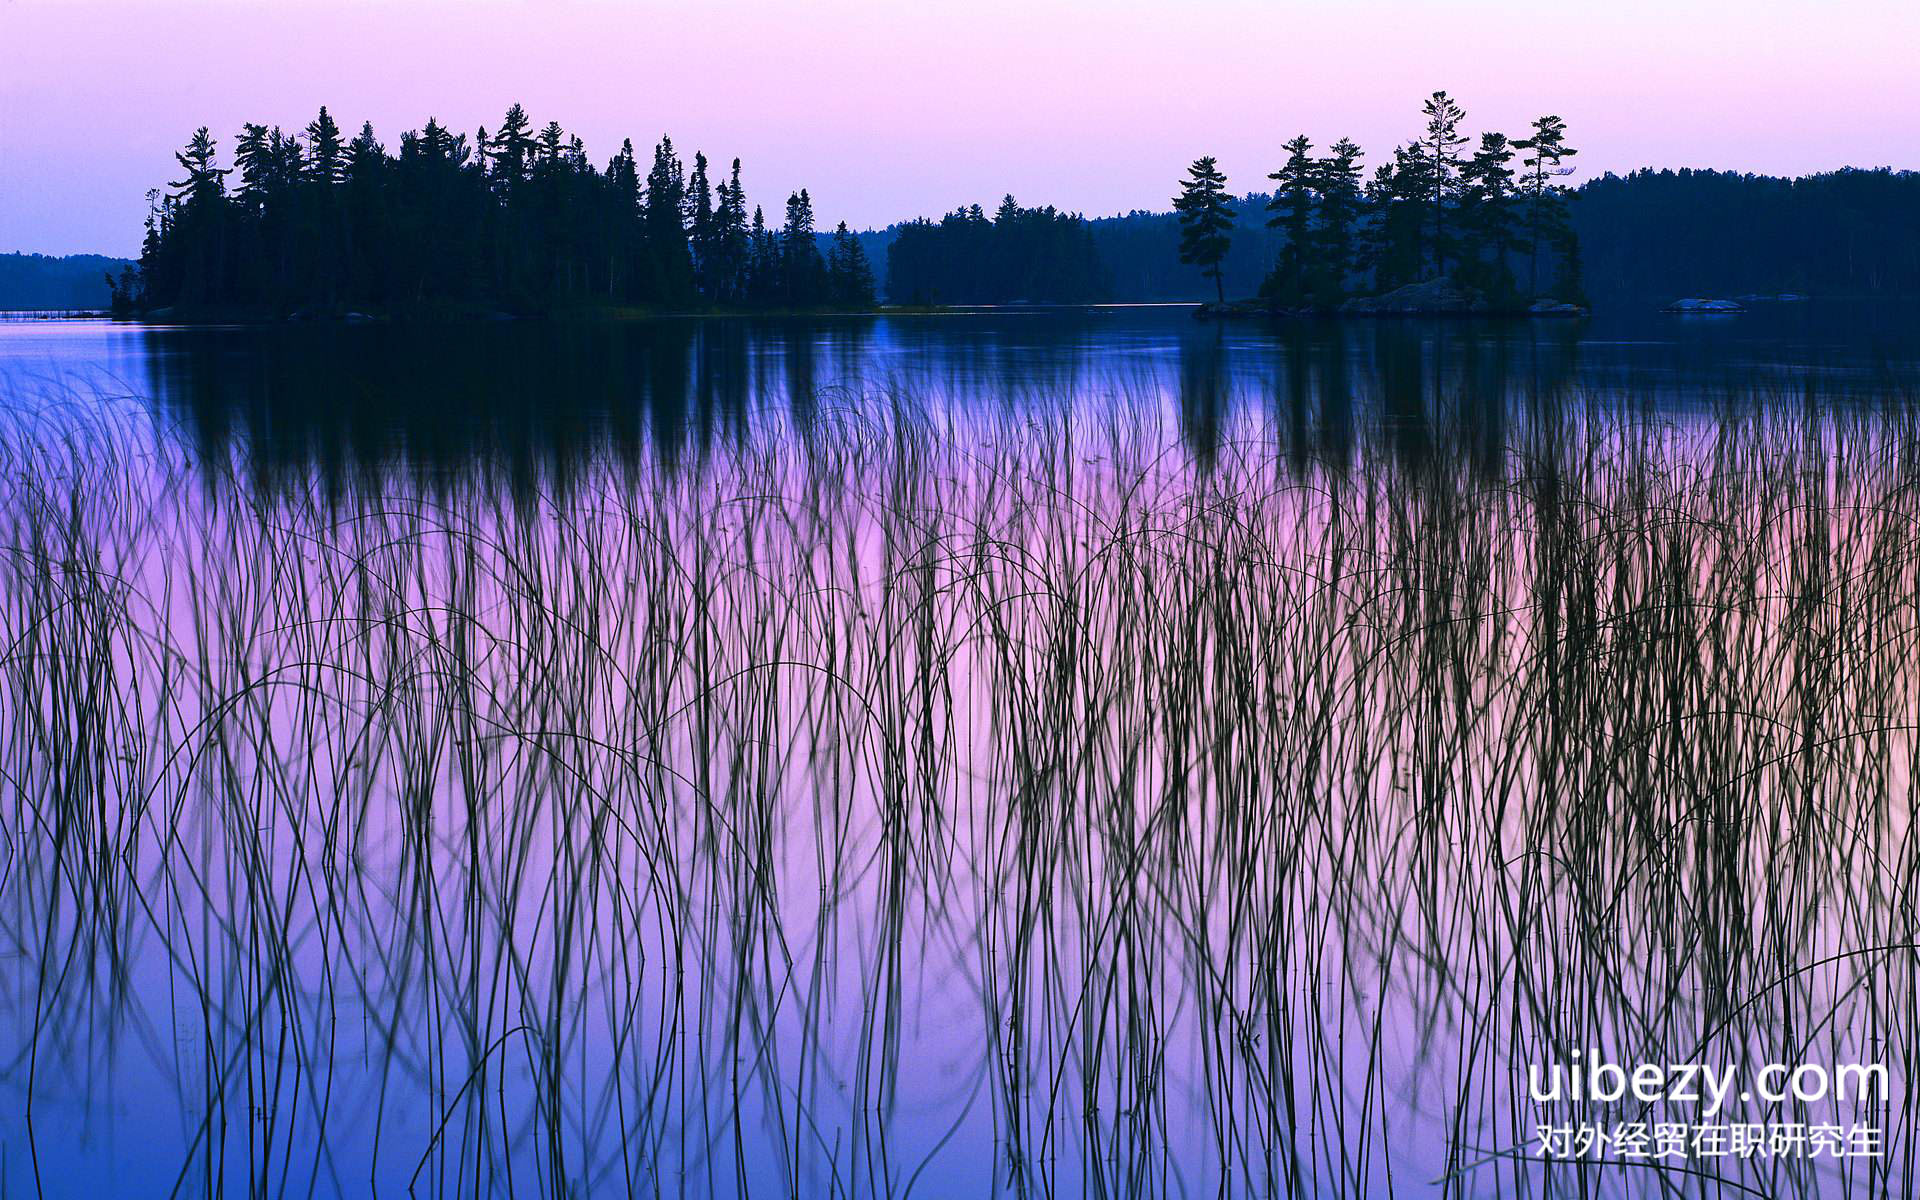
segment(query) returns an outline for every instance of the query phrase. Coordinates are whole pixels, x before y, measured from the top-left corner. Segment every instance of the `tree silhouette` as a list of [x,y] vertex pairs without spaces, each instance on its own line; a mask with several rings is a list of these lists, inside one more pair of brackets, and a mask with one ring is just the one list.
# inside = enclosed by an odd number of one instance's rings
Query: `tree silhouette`
[[789,195],[784,223],[780,236],[780,274],[786,302],[796,308],[811,307],[825,301],[825,267],[817,244],[811,200],[806,190]]
[[1459,273],[1463,280],[1486,294],[1511,300],[1514,285],[1508,263],[1509,252],[1516,249],[1512,210],[1514,173],[1511,166],[1514,152],[1505,135],[1492,131],[1483,133],[1478,149],[1461,169],[1460,224],[1464,241]]
[[[520,104],[514,103],[507,111],[490,147],[492,159],[492,179],[496,188],[504,192],[510,191],[527,178],[532,151],[531,122]],[[487,152],[483,149],[482,156],[484,162]]]
[[1228,203],[1225,189],[1226,179],[1212,156],[1203,156],[1190,165],[1188,178],[1182,182],[1180,193],[1173,202],[1182,230],[1180,249],[1181,261],[1198,267],[1215,282],[1217,300],[1224,305],[1224,294],[1220,264],[1227,254],[1235,213]]
[[224,178],[231,171],[216,165],[216,145],[207,127],[201,126],[176,158],[186,177],[170,184],[173,189],[158,222],[158,236],[162,243],[178,238],[185,250],[162,275],[162,282],[184,298],[197,301],[222,294],[226,288],[227,197]]
[[1513,143],[1515,149],[1525,151],[1519,191],[1526,197],[1528,216],[1529,291],[1537,296],[1541,252],[1544,245],[1554,244],[1560,246],[1564,262],[1577,265],[1577,242],[1573,241],[1571,228],[1566,221],[1563,200],[1564,191],[1554,180],[1572,173],[1573,168],[1563,165],[1563,160],[1579,153],[1565,144],[1565,123],[1555,114],[1535,119],[1530,137]]
[[313,182],[330,186],[343,182],[346,176],[346,161],[345,148],[339,127],[323,104],[315,119],[306,126],[309,177]]
[[864,250],[843,221],[837,225],[827,260],[829,299],[837,306],[855,308],[870,307],[875,301],[875,282],[870,263]]
[[737,157],[732,160],[731,179],[720,186],[718,205],[716,209],[714,244],[717,262],[714,274],[714,300],[723,304],[742,303],[746,296],[746,279],[751,247],[746,215],[744,190],[740,179],[741,163]]
[[1446,216],[1457,198],[1459,186],[1460,151],[1471,140],[1458,129],[1465,116],[1464,110],[1443,91],[1436,91],[1422,105],[1427,122],[1425,132],[1417,147],[1424,162],[1428,192],[1426,200],[1431,222],[1430,248],[1433,258],[1433,275],[1443,277],[1447,272],[1447,263],[1454,250]]
[[1321,281],[1317,291],[1325,304],[1331,305],[1343,296],[1355,267],[1355,227],[1363,213],[1364,197],[1360,162],[1363,152],[1355,142],[1343,137],[1329,148],[1329,155],[1315,163],[1314,186],[1320,198],[1320,222],[1314,257]]
[[719,229],[712,188],[708,176],[708,164],[704,153],[695,152],[693,171],[688,184],[687,202],[687,219],[695,289],[702,299],[711,302],[717,299],[720,289],[718,277],[720,272]]
[[1267,226],[1283,230],[1286,238],[1275,267],[1262,288],[1263,295],[1285,306],[1297,306],[1305,300],[1310,289],[1308,274],[1316,253],[1312,243],[1319,165],[1311,155],[1312,143],[1303,133],[1283,145],[1289,155],[1283,167],[1267,176],[1278,184],[1265,209],[1272,214]]
[[660,295],[677,296],[692,294],[693,277],[691,251],[687,241],[685,223],[685,204],[686,192],[683,167],[674,150],[671,138],[663,136],[655,149],[652,167],[647,175],[643,205],[643,223],[656,270],[655,289]]

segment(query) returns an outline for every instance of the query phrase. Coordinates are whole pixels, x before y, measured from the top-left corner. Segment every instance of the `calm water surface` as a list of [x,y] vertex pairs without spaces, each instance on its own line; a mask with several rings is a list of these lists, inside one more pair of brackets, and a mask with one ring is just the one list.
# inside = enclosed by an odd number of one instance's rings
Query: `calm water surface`
[[[1206,326],[1162,307],[833,320],[151,329],[86,322],[0,323],[0,1195],[1883,1195],[1910,1191],[1915,1125],[1905,1094],[1920,1036],[1912,812],[1920,497],[1920,329],[1911,310],[1811,303],[1726,318]],[[1530,1099],[1526,1071],[1578,1053],[1630,1063],[1889,1065],[1889,1095],[1699,1105]],[[1632,1127],[1790,1128],[1779,1153],[1634,1154]],[[1582,1122],[1629,1134],[1574,1161],[1543,1161],[1537,1126]],[[1814,1129],[1873,1130],[1873,1155],[1796,1153]]]

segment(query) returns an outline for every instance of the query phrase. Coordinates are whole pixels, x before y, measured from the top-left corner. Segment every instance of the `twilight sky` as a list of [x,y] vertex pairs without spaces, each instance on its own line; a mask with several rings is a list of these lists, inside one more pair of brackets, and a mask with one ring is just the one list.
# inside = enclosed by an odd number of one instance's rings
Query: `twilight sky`
[[790,188],[809,186],[823,224],[877,225],[1014,192],[1020,199],[1101,214],[1166,204],[1187,161],[1213,152],[1238,192],[1263,185],[1285,139],[1304,130],[1321,146],[1345,133],[1367,148],[1369,167],[1416,130],[1420,99],[1444,87],[1466,106],[1470,127],[1517,131],[1542,111],[1566,118],[1582,179],[1603,170],[1692,165],[1792,173],[1849,165],[1920,166],[1920,3],[1906,0],[1188,0],[813,0],[809,3],[638,0],[0,0],[0,251],[134,253],[148,188],[179,176],[170,154],[201,123],[213,127],[225,158],[243,119],[301,127],[323,102],[349,130],[370,118],[389,147],[431,115],[468,133],[520,100],[538,124],[557,118],[601,162],[629,135],[643,152],[665,131],[685,155],[742,156],[749,200],[777,210]]

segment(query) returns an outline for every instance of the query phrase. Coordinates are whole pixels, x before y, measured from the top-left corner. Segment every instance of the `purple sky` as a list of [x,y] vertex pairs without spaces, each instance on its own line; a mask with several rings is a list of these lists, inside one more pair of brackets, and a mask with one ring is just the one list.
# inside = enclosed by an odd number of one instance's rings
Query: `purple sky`
[[1416,129],[1421,97],[1442,86],[1466,106],[1470,127],[1517,131],[1542,111],[1566,117],[1583,177],[1643,165],[1696,165],[1791,173],[1849,165],[1920,165],[1920,4],[1910,0],[1584,0],[1580,3],[1410,0],[1047,0],[616,3],[612,0],[417,2],[390,0],[0,0],[0,250],[129,253],[137,249],[145,189],[177,176],[170,154],[199,123],[213,127],[225,155],[242,120],[302,126],[322,102],[350,129],[370,118],[389,146],[431,114],[461,130],[494,125],[509,101],[522,101],[538,124],[556,118],[602,162],[626,135],[643,148],[668,131],[686,156],[743,157],[749,198],[777,209],[790,188],[809,186],[824,224],[876,225],[1002,194],[1098,214],[1166,205],[1185,163],[1202,152],[1217,154],[1236,191],[1262,185],[1286,138],[1304,130],[1321,146],[1345,133],[1366,147],[1369,166]]

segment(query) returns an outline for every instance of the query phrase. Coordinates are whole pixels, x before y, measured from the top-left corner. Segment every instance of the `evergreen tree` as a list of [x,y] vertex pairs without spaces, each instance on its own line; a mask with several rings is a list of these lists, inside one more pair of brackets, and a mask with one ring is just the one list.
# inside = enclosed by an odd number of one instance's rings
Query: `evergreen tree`
[[1462,168],[1459,224],[1464,238],[1459,275],[1465,283],[1497,299],[1511,299],[1513,283],[1506,259],[1513,248],[1512,209],[1513,185],[1512,148],[1504,134],[1484,132],[1478,149]]
[[1577,263],[1577,243],[1565,214],[1564,189],[1554,181],[1572,173],[1572,168],[1563,165],[1563,161],[1579,153],[1565,143],[1566,126],[1560,117],[1548,114],[1533,121],[1531,136],[1513,143],[1514,148],[1525,152],[1519,188],[1527,209],[1528,237],[1529,293],[1539,296],[1539,267],[1544,247],[1558,247],[1563,263]]
[[306,127],[308,154],[308,176],[315,183],[330,186],[344,182],[347,170],[345,145],[339,128],[323,104],[316,118]]
[[542,130],[538,137],[536,145],[535,173],[544,168],[549,177],[553,175],[554,169],[562,163],[566,141],[564,131],[557,121],[550,121]]
[[624,139],[620,150],[609,162],[606,173],[600,220],[608,259],[608,292],[609,296],[626,297],[635,295],[640,281],[651,278],[651,266],[644,261],[644,239],[640,231],[641,187],[634,148],[630,139]]
[[829,289],[832,303],[844,308],[870,308],[875,303],[875,283],[870,263],[864,250],[843,221],[837,225],[828,258]]
[[347,175],[347,148],[342,132],[324,105],[306,128],[305,162],[302,173],[303,211],[297,213],[295,278],[298,291],[330,309],[335,304],[346,281],[347,261],[350,255],[347,226],[338,191]]
[[[257,210],[264,207],[269,197],[279,189],[277,177],[279,156],[266,126],[247,122],[235,144],[235,160],[239,181],[237,196],[246,208]],[[273,133],[277,142],[277,131]]]
[[755,205],[749,235],[749,258],[746,276],[745,297],[749,305],[764,306],[776,303],[782,291],[780,249],[777,238],[767,227],[761,206]]
[[1430,245],[1434,276],[1444,276],[1454,248],[1447,220],[1448,210],[1457,198],[1459,186],[1460,152],[1470,139],[1458,129],[1466,114],[1444,91],[1435,91],[1422,106],[1427,123],[1424,135],[1418,146],[1426,169],[1427,203],[1431,225]]
[[708,164],[704,153],[696,152],[688,194],[688,224],[696,290],[708,303],[720,299],[721,254],[718,218],[708,174]]
[[1314,184],[1320,200],[1320,223],[1313,256],[1318,280],[1314,290],[1329,307],[1345,294],[1349,279],[1356,266],[1355,233],[1365,202],[1360,163],[1362,148],[1346,137],[1331,145],[1329,156],[1316,162]]
[[225,177],[232,171],[216,166],[216,144],[207,127],[202,126],[193,135],[185,149],[175,154],[176,160],[186,173],[186,178],[172,183],[176,197],[189,205],[200,204],[212,206],[225,197]]
[[490,147],[492,178],[495,187],[503,191],[509,191],[528,177],[533,149],[530,120],[522,106],[515,102],[506,112]]
[[390,242],[386,191],[388,155],[369,121],[364,123],[346,151],[345,218],[348,231],[348,293],[367,303],[378,305],[389,301],[388,266],[382,251]]
[[161,262],[148,276],[159,278],[168,301],[175,298],[192,303],[226,298],[227,206],[225,178],[231,169],[218,167],[216,144],[207,127],[201,126],[175,158],[185,172],[185,178],[170,183],[173,190],[160,224],[163,242],[180,245],[184,251],[177,259]]
[[647,176],[642,216],[649,253],[653,259],[655,296],[661,301],[670,304],[681,304],[691,299],[693,292],[693,269],[685,222],[686,187],[683,166],[676,154],[670,137],[663,137],[656,147],[652,166]]
[[1308,290],[1308,272],[1313,250],[1311,240],[1318,169],[1311,153],[1312,143],[1303,133],[1284,145],[1289,157],[1283,167],[1267,176],[1278,184],[1266,208],[1272,214],[1267,223],[1270,228],[1283,229],[1286,239],[1277,262],[1261,290],[1262,295],[1284,306],[1297,306],[1305,300]]
[[731,180],[720,185],[718,205],[715,212],[715,252],[717,256],[714,285],[716,295],[722,303],[738,303],[745,299],[745,284],[750,244],[743,187],[740,180],[741,162],[737,157],[732,160]]
[[1212,156],[1202,156],[1191,165],[1188,178],[1182,182],[1180,195],[1173,202],[1181,227],[1180,257],[1182,262],[1200,267],[1203,275],[1211,277],[1215,283],[1218,302],[1225,304],[1220,264],[1227,254],[1235,213],[1228,203],[1225,189],[1226,179]]
[[803,189],[789,197],[780,238],[782,277],[787,303],[795,307],[809,307],[821,303],[824,297],[824,266],[817,245],[812,207],[807,191]]
[[1366,266],[1372,272],[1374,289],[1384,292],[1418,280],[1427,264],[1429,223],[1426,215],[1432,192],[1430,161],[1418,145],[1397,146],[1392,162],[1379,166],[1367,189],[1367,203],[1371,214],[1366,233]]

